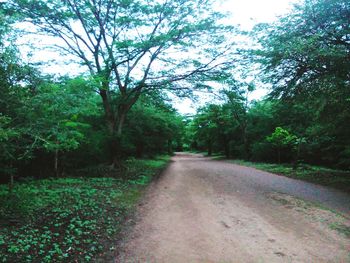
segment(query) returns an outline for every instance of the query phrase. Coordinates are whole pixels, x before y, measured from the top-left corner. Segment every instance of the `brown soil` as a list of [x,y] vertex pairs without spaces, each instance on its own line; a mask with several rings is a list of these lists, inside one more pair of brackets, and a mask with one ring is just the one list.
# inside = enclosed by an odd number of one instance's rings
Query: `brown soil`
[[[137,222],[122,246],[116,262],[184,263],[189,262],[317,262],[350,262],[350,239],[344,234],[336,230],[336,226],[340,226],[344,229],[350,229],[349,214],[345,211],[349,203],[344,204],[343,215],[334,213],[299,199],[298,191],[293,195],[280,192],[279,185],[284,184],[293,189],[301,182],[249,168],[212,160],[198,155],[178,154],[173,158],[173,162],[158,181],[151,185],[145,198],[137,212]],[[318,187],[319,191],[311,200],[315,201],[317,196],[331,195],[333,191]],[[350,198],[338,193],[342,199]]]

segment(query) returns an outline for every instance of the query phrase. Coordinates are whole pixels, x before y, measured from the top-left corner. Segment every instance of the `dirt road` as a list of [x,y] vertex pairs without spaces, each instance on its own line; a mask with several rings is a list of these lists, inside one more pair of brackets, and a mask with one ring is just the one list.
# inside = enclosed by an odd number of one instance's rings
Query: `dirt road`
[[[350,262],[350,238],[343,233],[350,230],[350,196],[344,193],[307,183],[236,165],[221,161],[214,161],[199,155],[177,154],[161,178],[150,187],[143,203],[139,206],[136,224],[126,240],[116,261],[121,262],[183,263],[190,262],[318,262]],[[324,206],[341,212],[343,216],[304,202],[299,198],[319,202]]]

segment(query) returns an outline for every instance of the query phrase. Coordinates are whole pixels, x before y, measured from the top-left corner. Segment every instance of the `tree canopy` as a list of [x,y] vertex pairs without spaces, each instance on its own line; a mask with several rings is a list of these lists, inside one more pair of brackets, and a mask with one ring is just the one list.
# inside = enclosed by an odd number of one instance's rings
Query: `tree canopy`
[[96,84],[96,88],[102,99],[108,128],[111,135],[115,135],[112,144],[116,156],[120,145],[120,141],[123,127],[127,113],[140,97],[141,93],[148,92],[155,89],[169,89],[179,92],[190,91],[189,87],[198,86],[200,82],[222,75],[224,70],[232,66],[232,41],[231,34],[234,28],[218,23],[223,15],[213,11],[211,0],[199,1],[186,1],[182,0],[170,1],[119,0],[87,1],[10,0],[7,5],[9,12],[14,12],[22,15],[23,21],[35,25],[38,33],[60,39],[54,45],[65,53],[75,56],[81,64],[87,68],[87,72]]
[[[2,262],[91,262],[101,255],[105,259],[115,253],[115,234],[120,232],[119,224],[126,218],[126,213],[136,202],[144,186],[148,184],[153,176],[165,167],[174,151],[193,151],[222,158],[247,160],[238,162],[258,167],[297,178],[349,190],[349,177],[350,160],[350,0],[302,0],[290,12],[279,17],[273,22],[258,25],[247,34],[231,24],[230,18],[217,11],[216,0],[0,0],[0,184],[8,183],[10,187],[0,185],[0,253]],[[198,91],[206,91],[207,103],[197,97],[195,114],[181,115],[174,99],[196,98]],[[60,74],[45,74],[57,60],[63,60],[67,68],[58,67]],[[269,88],[269,94],[257,100],[252,99],[263,88]],[[244,46],[240,43],[248,39]]]
[[[10,0],[1,4],[0,48],[1,110],[0,120],[1,168],[5,174],[21,174],[23,170],[37,172],[38,163],[46,163],[40,169],[52,174],[55,158],[57,174],[93,163],[114,163],[128,156],[150,156],[159,152],[188,149],[222,153],[229,157],[272,162],[295,162],[296,157],[299,161],[349,168],[350,99],[349,86],[349,1],[305,1],[295,6],[293,10],[272,23],[258,25],[251,33],[259,45],[248,53],[240,52],[234,44],[236,29],[223,23],[225,16],[215,11],[212,1],[161,1],[151,2],[143,0],[59,1]],[[52,41],[46,44],[70,58],[74,56],[77,67],[86,69],[84,74],[76,76],[44,76],[37,67],[24,62],[19,55],[15,37],[24,28],[27,33],[38,34]],[[177,114],[169,102],[169,91],[176,95],[189,95],[195,90],[209,87],[216,92],[215,101],[200,108],[195,116],[187,118]],[[247,61],[254,69],[258,63],[261,70],[259,75],[271,88],[270,96],[260,101],[250,101],[250,94],[261,85],[252,79],[237,76],[240,68],[247,66]]]
[[349,1],[343,0],[319,0],[315,1],[307,0],[295,6],[292,12],[280,18],[276,23],[270,24],[262,24],[257,27],[255,32],[262,47],[261,49],[255,52],[258,60],[262,65],[266,76],[266,81],[272,84],[274,88],[272,94],[275,96],[294,96],[300,94],[314,94],[318,92],[332,91],[336,89],[349,89],[350,69],[350,5]]

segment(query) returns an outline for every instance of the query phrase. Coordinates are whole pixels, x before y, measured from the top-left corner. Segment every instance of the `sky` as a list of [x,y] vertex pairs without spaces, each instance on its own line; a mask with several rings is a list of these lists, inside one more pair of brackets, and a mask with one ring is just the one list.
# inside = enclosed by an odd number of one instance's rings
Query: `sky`
[[[219,12],[221,10],[229,13],[228,23],[235,25],[239,25],[242,30],[249,30],[253,28],[253,26],[259,23],[272,22],[279,16],[288,13],[292,7],[293,3],[297,3],[297,0],[225,0],[217,7]],[[202,106],[206,103],[211,101],[213,96],[206,94],[200,96],[199,100],[193,102],[189,99],[175,100],[175,106],[181,114],[191,115],[196,113],[196,108]],[[250,100],[256,100],[260,99],[268,93],[268,89],[258,88],[248,96]]]
[[[222,0],[216,7],[218,11],[228,12],[229,16],[226,22],[233,25],[239,25],[242,30],[250,30],[255,24],[265,22],[271,22],[276,19],[278,15],[282,15],[288,12],[292,6],[292,4],[297,2],[299,0]],[[79,73],[79,70],[76,64],[71,64],[67,63],[67,57],[58,57],[57,53],[46,51],[39,56],[42,57],[52,57],[55,65],[44,68],[44,73],[54,73],[75,72]],[[180,113],[190,115],[195,114],[197,108],[204,105],[206,103],[211,101],[212,95],[200,93],[198,100],[194,102],[189,99],[174,99],[174,106]],[[265,89],[257,88],[257,90],[250,94],[249,100],[260,99],[269,92]],[[35,42],[36,46],[40,46],[43,39],[42,37]],[[61,65],[57,67],[57,63],[61,63]],[[26,54],[28,50],[23,50]],[[42,43],[44,47],[46,43]],[[27,41],[25,38],[23,42]]]
[[288,13],[292,4],[298,2],[295,0],[226,0],[221,4],[221,8],[231,13],[232,21],[233,24],[240,24],[242,28],[248,30],[252,28],[256,23],[267,22],[272,22],[277,16],[282,15]]

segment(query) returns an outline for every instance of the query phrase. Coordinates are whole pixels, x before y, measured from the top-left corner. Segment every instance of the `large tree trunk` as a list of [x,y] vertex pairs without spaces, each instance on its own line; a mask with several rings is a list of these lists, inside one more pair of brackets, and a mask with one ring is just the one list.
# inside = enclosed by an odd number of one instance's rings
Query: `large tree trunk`
[[114,166],[114,162],[116,158],[118,151],[118,150],[120,147],[118,139],[116,135],[117,134],[116,129],[116,121],[112,118],[106,114],[106,120],[109,138],[109,155],[110,163],[113,167]]
[[120,123],[117,119],[117,115],[112,108],[110,104],[110,99],[108,91],[108,87],[106,86],[105,88],[100,90],[100,95],[102,99],[105,115],[106,122],[109,135],[109,155],[110,163],[113,168],[117,166],[120,162],[120,152],[122,128],[124,121],[125,116]]
[[112,147],[112,166],[115,167],[115,168],[120,166],[121,165],[122,155],[122,132],[126,115],[126,112],[121,112],[118,117],[117,124],[116,132],[114,138],[112,138],[113,142]]
[[141,89],[137,90],[131,97],[126,91],[126,87],[122,87],[123,92],[121,92],[120,104],[116,107],[111,107],[111,100],[109,92],[109,83],[105,83],[103,88],[99,92],[103,102],[104,111],[110,138],[110,158],[112,167],[119,167],[121,164],[122,153],[121,149],[122,143],[122,132],[126,116],[128,112],[131,108],[136,102],[141,94]]
[[121,138],[116,136],[112,136],[110,140],[110,161],[112,168],[116,168],[120,165],[121,159]]
[[110,131],[110,154],[111,166],[114,168],[120,167],[122,158],[122,133],[126,115],[126,112],[121,112],[116,120],[115,119],[107,120],[108,125],[110,128],[109,133]]

